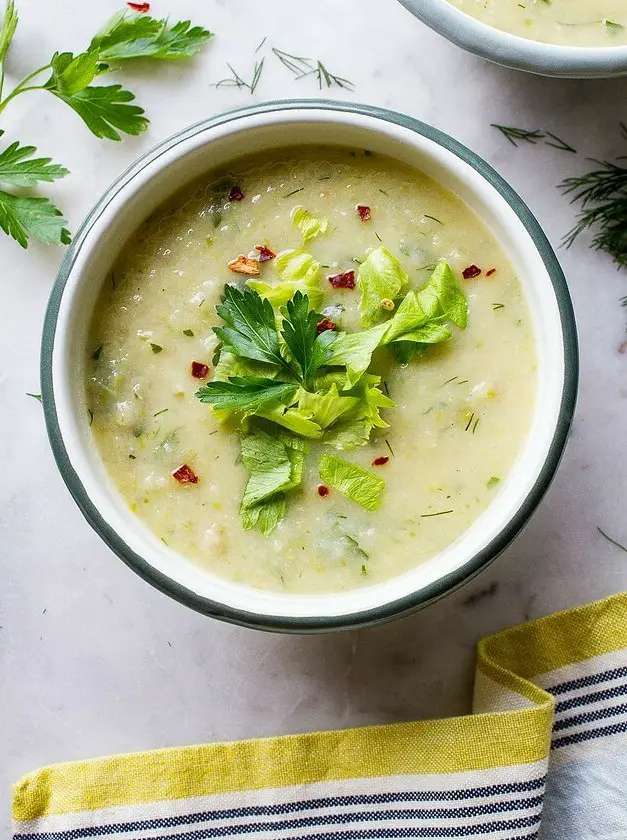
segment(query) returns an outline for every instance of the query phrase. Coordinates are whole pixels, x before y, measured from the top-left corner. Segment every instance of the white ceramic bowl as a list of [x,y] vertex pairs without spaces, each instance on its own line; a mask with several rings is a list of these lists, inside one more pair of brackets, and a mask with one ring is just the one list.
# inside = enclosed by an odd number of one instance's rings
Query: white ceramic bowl
[[[451,138],[411,118],[371,107],[313,100],[271,103],[237,111],[202,122],[172,137],[136,162],[108,191],[89,214],[68,251],[53,290],[45,322],[42,351],[42,391],[49,436],[61,473],[86,518],[110,547],[142,577],[167,594],[208,615],[263,629],[302,632],[347,628],[382,621],[423,606],[463,583],[496,557],[524,525],[549,485],[562,452],[574,408],[577,378],[577,344],[571,302],[558,262],[539,226],[519,197],[487,164]],[[386,582],[332,595],[296,595],[261,591],[220,578],[167,548],[130,510],[107,475],[92,438],[87,417],[84,382],[84,359],[90,317],[101,285],[128,237],[167,197],[208,170],[258,150],[313,143],[343,145],[369,149],[417,167],[456,192],[474,208],[501,241],[521,279],[532,314],[538,358],[537,399],[531,429],[512,471],[490,508],[454,543],[432,559]]]
[[605,78],[627,74],[627,46],[605,47],[574,47],[544,43],[523,38],[489,26],[453,6],[446,0],[399,0],[409,11],[434,30],[462,48],[496,63],[512,68],[547,76],[577,78]]

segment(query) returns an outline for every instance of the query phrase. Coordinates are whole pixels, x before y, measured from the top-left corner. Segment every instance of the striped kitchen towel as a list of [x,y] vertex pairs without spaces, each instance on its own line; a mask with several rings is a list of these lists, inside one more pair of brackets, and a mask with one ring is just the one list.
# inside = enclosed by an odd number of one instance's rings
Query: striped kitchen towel
[[203,840],[207,838],[244,838],[282,840],[367,840],[379,838],[440,838],[576,840],[627,838],[627,595],[622,595],[506,630],[479,644],[473,715],[460,718],[172,749],[45,767],[19,781],[14,792],[14,838],[21,840],[78,840],[82,838],[111,838],[115,840]]

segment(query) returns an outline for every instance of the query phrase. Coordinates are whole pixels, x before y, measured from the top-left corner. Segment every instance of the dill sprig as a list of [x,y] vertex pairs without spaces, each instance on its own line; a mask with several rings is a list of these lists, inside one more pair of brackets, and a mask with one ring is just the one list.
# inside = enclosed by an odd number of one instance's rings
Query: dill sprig
[[272,52],[287,69],[295,75],[299,76],[313,69],[310,58],[297,56],[290,54],[277,48],[273,47]]
[[235,87],[239,89],[245,88],[253,95],[260,81],[263,70],[265,58],[262,58],[261,61],[255,62],[251,81],[247,82],[234,68],[231,64],[227,62],[227,66],[231,73],[231,76],[226,77],[215,83],[215,88],[228,87]]
[[315,67],[311,70],[303,73],[296,78],[299,79],[313,75],[317,79],[320,91],[326,85],[327,88],[334,86],[352,91],[355,87],[353,82],[345,78],[336,75],[332,73],[318,60]]
[[539,129],[529,130],[497,124],[491,124],[491,126],[499,130],[508,141],[513,145],[517,147],[520,140],[535,145],[539,141],[543,140],[545,144],[561,151],[576,153],[576,149],[561,138],[549,131],[543,131]]
[[627,547],[612,537],[607,534],[604,530],[597,526],[597,531],[610,543],[625,552],[627,552]]
[[556,135],[551,132],[547,131],[546,134],[553,142],[545,139],[545,145],[547,145],[562,151],[564,151],[576,154],[577,150],[565,141]]
[[491,124],[491,126],[499,130],[508,141],[514,146],[518,146],[517,141],[524,141],[532,144],[536,144],[538,140],[544,139],[546,135],[538,129],[534,130],[529,130],[497,124]]
[[[627,156],[620,156],[614,162],[591,159],[597,167],[581,175],[565,179],[559,186],[564,194],[572,196],[571,203],[579,203],[581,207],[576,223],[563,239],[565,246],[570,247],[581,233],[590,229],[594,230],[592,244],[594,248],[606,252],[620,268],[627,268],[627,166],[620,163],[627,160]],[[622,137],[627,141],[627,126],[621,123]]]
[[354,90],[355,84],[346,78],[332,74],[320,60],[314,61],[307,57],[299,56],[288,53],[275,47],[272,47],[272,52],[285,68],[295,76],[297,80],[310,76],[314,76],[318,80],[319,89],[323,89],[324,85],[328,88],[335,86],[349,90]]

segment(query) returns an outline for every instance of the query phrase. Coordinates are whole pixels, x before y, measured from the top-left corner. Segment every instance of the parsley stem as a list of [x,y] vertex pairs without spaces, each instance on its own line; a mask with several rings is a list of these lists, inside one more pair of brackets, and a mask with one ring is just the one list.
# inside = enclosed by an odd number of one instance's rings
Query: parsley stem
[[[36,90],[43,89],[43,85],[35,85],[29,86],[28,83],[37,76],[43,72],[51,68],[51,64],[46,65],[41,67],[24,77],[0,104],[0,113],[4,110],[7,104],[13,99],[20,94],[30,90]],[[2,80],[4,75],[2,71]]]

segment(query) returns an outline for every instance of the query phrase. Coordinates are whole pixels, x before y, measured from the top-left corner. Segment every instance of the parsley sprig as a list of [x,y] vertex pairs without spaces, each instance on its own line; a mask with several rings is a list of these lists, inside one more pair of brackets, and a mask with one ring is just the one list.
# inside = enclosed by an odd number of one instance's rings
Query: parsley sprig
[[[119,84],[92,84],[118,69],[129,60],[177,60],[194,56],[212,36],[212,32],[183,20],[171,26],[166,18],[162,20],[128,10],[120,11],[96,33],[85,51],[76,55],[70,52],[56,52],[48,62],[29,73],[5,94],[5,65],[7,54],[18,25],[18,17],[14,0],[7,1],[0,29],[0,116],[15,98],[30,91],[46,91],[72,108],[96,137],[119,141],[122,134],[137,135],[146,130],[149,122],[142,108],[134,102],[134,94]],[[45,157],[34,157],[36,148],[15,141],[0,151],[0,227],[26,249],[31,237],[43,243],[66,244],[71,240],[63,214],[47,198],[21,195],[5,188],[31,188],[66,176],[69,170]]]

